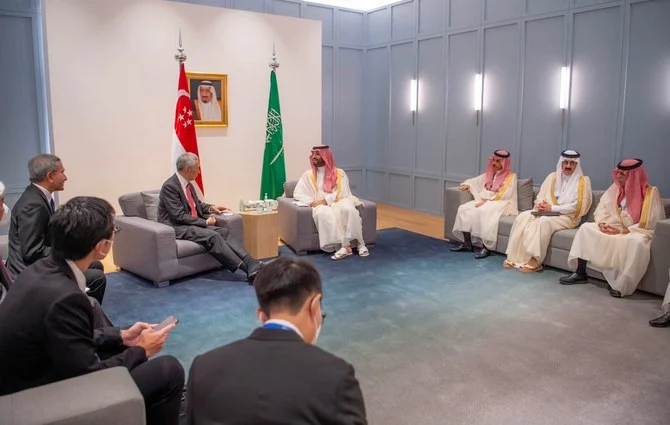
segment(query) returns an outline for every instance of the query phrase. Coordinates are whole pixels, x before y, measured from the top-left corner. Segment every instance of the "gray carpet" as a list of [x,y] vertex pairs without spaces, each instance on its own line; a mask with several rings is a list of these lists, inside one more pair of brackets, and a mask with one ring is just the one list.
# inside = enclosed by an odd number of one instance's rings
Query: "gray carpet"
[[[374,425],[515,424],[541,425],[588,424],[670,424],[670,329],[650,328],[646,322],[660,314],[660,298],[640,293],[624,300],[610,297],[602,283],[565,287],[556,282],[563,273],[552,270],[530,275],[501,268],[502,256],[476,261],[471,254],[450,253],[448,243],[397,229],[381,231],[378,245],[367,259],[354,257],[336,263],[321,255],[310,256],[324,276],[324,308],[329,314],[319,345],[354,364],[363,390],[370,423]],[[193,355],[248,334],[255,325],[253,293],[247,285],[223,270],[157,290],[124,273],[112,274],[104,306],[114,321],[154,316],[145,320],[160,320],[167,310],[183,319],[164,351],[177,355],[188,368]]]

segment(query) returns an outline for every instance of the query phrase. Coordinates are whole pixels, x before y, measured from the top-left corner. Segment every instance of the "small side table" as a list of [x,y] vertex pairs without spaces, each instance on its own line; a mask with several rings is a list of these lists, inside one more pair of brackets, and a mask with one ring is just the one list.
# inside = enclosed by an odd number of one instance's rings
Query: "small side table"
[[254,211],[239,212],[243,219],[244,241],[244,245],[249,254],[257,259],[273,258],[278,256],[278,211],[273,211],[259,214]]

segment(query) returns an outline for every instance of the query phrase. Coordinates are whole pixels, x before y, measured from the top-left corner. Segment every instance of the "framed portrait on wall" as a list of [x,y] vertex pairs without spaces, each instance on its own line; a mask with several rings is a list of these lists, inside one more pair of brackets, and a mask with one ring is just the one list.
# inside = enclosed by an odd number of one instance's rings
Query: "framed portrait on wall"
[[228,127],[228,121],[227,74],[221,74],[190,72],[186,72],[196,127]]

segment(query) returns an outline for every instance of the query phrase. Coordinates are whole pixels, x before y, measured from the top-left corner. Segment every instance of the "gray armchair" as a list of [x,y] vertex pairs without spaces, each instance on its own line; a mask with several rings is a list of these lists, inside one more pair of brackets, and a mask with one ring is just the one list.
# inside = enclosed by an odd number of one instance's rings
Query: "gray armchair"
[[[124,216],[116,216],[116,223],[120,230],[115,238],[113,254],[115,264],[121,268],[151,281],[156,287],[165,287],[172,280],[219,268],[220,264],[201,246],[191,241],[177,240],[173,227],[155,221],[159,190],[152,190],[122,195],[118,200]],[[243,243],[244,239],[241,215],[216,216],[218,226],[227,227],[232,236]]]
[[25,425],[113,425],[117,424],[132,425],[142,425],[146,424],[144,399],[126,368],[115,367],[7,395],[0,397],[0,424]]
[[[301,207],[294,204],[293,194],[297,181],[293,181],[284,183],[284,196],[278,198],[278,229],[280,238],[300,256],[310,251],[320,251],[318,232],[312,217],[312,207]],[[363,236],[366,246],[375,245],[377,237],[377,205],[373,202],[361,199],[362,204],[357,208],[362,218]]]

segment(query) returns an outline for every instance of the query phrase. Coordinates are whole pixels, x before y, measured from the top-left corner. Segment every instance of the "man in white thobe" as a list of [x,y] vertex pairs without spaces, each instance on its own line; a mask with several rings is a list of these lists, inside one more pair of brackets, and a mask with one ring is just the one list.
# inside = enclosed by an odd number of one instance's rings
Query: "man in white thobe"
[[453,230],[454,234],[462,239],[463,243],[451,248],[452,252],[474,252],[473,241],[481,241],[482,247],[476,255],[476,259],[487,258],[490,254],[489,250],[494,248],[497,242],[499,220],[501,216],[513,216],[518,214],[517,197],[517,179],[516,174],[510,171],[511,160],[509,152],[502,150],[496,150],[488,160],[486,172],[479,176],[467,180],[459,186],[459,190],[468,191],[473,195],[474,200],[459,206]]
[[359,256],[364,257],[368,256],[369,252],[363,240],[361,217],[356,207],[362,203],[351,193],[348,179],[344,170],[336,168],[332,152],[328,146],[314,146],[310,156],[311,168],[304,173],[298,182],[294,191],[294,200],[308,204],[312,207],[312,215],[319,234],[319,241],[321,249],[327,252],[335,252],[331,259],[338,260],[349,257],[352,253],[351,241],[357,241],[357,248]]
[[619,298],[630,295],[634,292],[648,267],[650,259],[650,247],[657,221],[665,218],[664,209],[658,189],[648,184],[648,177],[640,159],[629,159],[620,162],[613,171],[613,183],[603,195],[594,213],[595,223],[584,223],[579,229],[574,239],[568,259],[568,265],[577,270],[571,275],[560,278],[560,284],[569,285],[587,282],[586,266],[589,261],[592,268],[603,273],[609,285],[609,292],[611,296]]
[[560,230],[578,227],[582,217],[589,211],[592,202],[591,183],[589,177],[583,175],[580,163],[580,154],[572,150],[567,150],[562,152],[555,171],[548,175],[543,183],[537,196],[534,210],[520,213],[513,224],[510,234],[509,244],[506,252],[507,258],[503,263],[503,268],[517,268],[523,272],[534,272],[542,270],[542,265],[553,233]]
[[203,121],[222,121],[222,115],[215,88],[211,81],[202,81],[198,88],[198,99],[194,103],[196,111],[196,119]]

